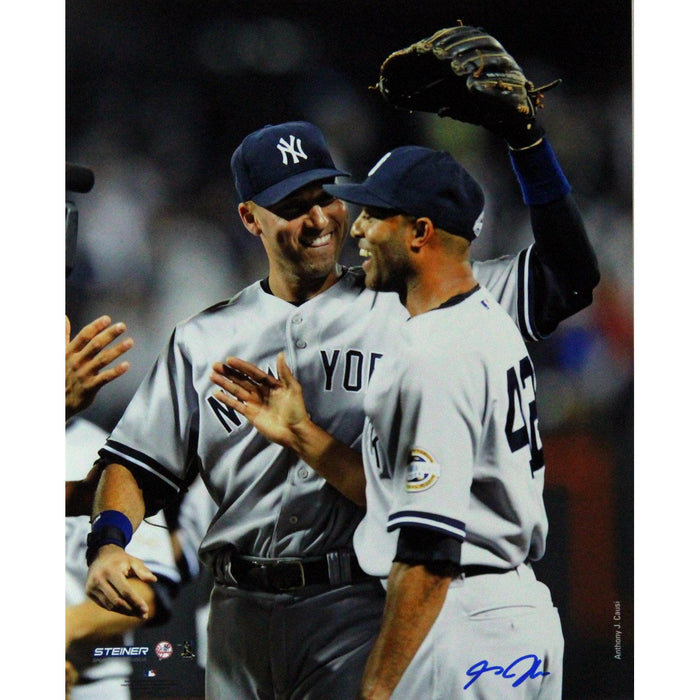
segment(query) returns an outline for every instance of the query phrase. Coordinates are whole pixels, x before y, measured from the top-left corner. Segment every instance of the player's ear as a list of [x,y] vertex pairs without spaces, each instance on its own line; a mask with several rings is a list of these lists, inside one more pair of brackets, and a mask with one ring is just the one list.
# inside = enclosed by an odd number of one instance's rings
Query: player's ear
[[432,220],[426,217],[422,217],[415,220],[410,244],[412,249],[416,251],[426,245],[432,238],[435,232]]
[[256,236],[260,236],[262,231],[255,214],[256,206],[252,201],[247,201],[245,202],[241,202],[238,206],[238,212],[242,222],[246,229],[252,234]]

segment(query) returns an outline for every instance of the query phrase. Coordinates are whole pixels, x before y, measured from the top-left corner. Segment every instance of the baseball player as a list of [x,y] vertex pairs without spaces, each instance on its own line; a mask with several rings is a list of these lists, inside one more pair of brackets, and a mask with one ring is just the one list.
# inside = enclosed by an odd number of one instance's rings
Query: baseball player
[[[86,597],[85,588],[87,574],[86,551],[86,538],[90,530],[89,516],[65,517],[66,541],[65,561],[66,565],[66,661],[76,672],[75,685],[69,693],[72,700],[102,699],[107,698],[128,700],[131,696],[128,684],[132,670],[130,656],[119,653],[133,644],[133,629],[144,622],[155,624],[166,619],[173,595],[181,578],[176,568],[163,513],[159,512],[136,532],[127,551],[147,581],[139,581],[140,589],[147,603],[148,613],[144,621],[102,609]],[[80,480],[106,438],[106,432],[90,421],[78,417],[69,421],[66,427],[66,479]],[[157,575],[157,582],[147,574],[148,570]]]
[[[388,580],[386,615],[363,677],[362,698],[440,698],[554,698],[561,698],[563,643],[560,621],[545,585],[537,581],[528,563],[544,555],[547,520],[543,503],[544,461],[537,425],[534,369],[520,334],[489,292],[478,285],[469,265],[468,251],[484,201],[478,184],[447,154],[411,147],[392,151],[363,185],[330,186],[329,191],[365,207],[351,232],[370,259],[365,263],[366,283],[371,289],[398,291],[412,318],[403,328],[403,350],[394,364],[372,381],[364,402],[367,419],[363,435],[363,457],[367,482],[367,515],[356,531],[354,545],[363,569]],[[387,216],[386,204],[409,215]]]
[[[276,355],[283,349],[296,375],[308,389],[307,408],[320,427],[342,444],[359,451],[364,417],[362,403],[370,377],[385,370],[400,354],[399,333],[407,314],[395,295],[365,290],[363,270],[337,265],[348,224],[346,204],[322,188],[343,173],[335,167],[320,131],[304,121],[265,126],[244,139],[233,155],[232,167],[240,199],[239,213],[246,230],[260,239],[269,261],[269,276],[179,325],[99,454],[104,468],[92,515],[102,514],[92,532],[92,562],[86,588],[98,604],[129,614],[140,615],[145,606],[126,576],[123,548],[142,518],[188,487],[199,471],[218,508],[200,548],[200,558],[217,581],[211,596],[206,683],[208,698],[355,698],[364,664],[376,637],[384,604],[384,588],[360,568],[352,548],[352,535],[363,514],[363,488],[341,493],[294,453],[266,439],[241,414],[216,397],[210,378],[213,363],[231,355],[244,357],[266,370],[274,371]],[[529,182],[533,154],[537,159],[537,180],[550,185],[533,215],[534,244],[514,257],[473,265],[479,280],[508,309],[524,336],[535,339],[552,332],[559,321],[589,304],[598,269],[580,217],[549,145],[543,144],[547,154],[543,165],[540,148],[522,152],[514,164],[521,182]]]
[[478,233],[484,202],[480,186],[448,153],[408,145],[384,155],[363,184],[326,186],[327,191],[364,207],[351,230],[364,258],[365,285],[376,292],[396,292],[411,316],[399,328],[402,351],[372,376],[364,401],[366,416],[362,440],[363,481],[357,456],[339,446],[313,424],[299,386],[282,355],[278,359],[279,380],[235,357],[216,367],[215,382],[229,393],[218,394],[269,438],[295,451],[351,497],[364,481],[367,513],[355,531],[354,547],[363,570],[380,578],[388,590],[383,622],[362,678],[362,699],[447,700],[454,698],[561,698],[563,642],[560,620],[547,587],[536,579],[529,563],[543,556],[548,525],[543,501],[544,461],[537,420],[534,368],[519,332],[492,294],[477,283],[469,262],[469,247]]

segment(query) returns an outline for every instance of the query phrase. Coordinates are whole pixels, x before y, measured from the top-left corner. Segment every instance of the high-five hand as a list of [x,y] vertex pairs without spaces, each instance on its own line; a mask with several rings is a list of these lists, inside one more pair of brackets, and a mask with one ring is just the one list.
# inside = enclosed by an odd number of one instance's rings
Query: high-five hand
[[248,419],[258,431],[270,440],[286,447],[294,447],[295,437],[293,430],[308,419],[301,386],[286,363],[283,352],[277,356],[277,369],[279,380],[252,364],[236,357],[228,357],[224,363],[214,363],[211,380],[222,389],[216,393],[216,398]]

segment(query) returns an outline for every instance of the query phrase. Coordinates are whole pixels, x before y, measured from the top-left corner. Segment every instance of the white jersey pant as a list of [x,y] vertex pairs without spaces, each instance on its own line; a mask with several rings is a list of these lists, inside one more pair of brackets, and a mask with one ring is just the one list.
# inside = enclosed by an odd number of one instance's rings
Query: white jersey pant
[[552,604],[549,588],[537,581],[529,565],[522,565],[514,571],[502,574],[489,574],[454,580],[450,587],[443,607],[437,619],[391,697],[398,700],[523,700],[529,699],[557,700],[561,698],[564,641],[558,611]]
[[310,587],[306,596],[252,592],[218,584],[212,590],[208,628],[206,694],[207,700],[355,700],[366,661],[379,630],[385,599],[384,590],[377,580],[334,588]]

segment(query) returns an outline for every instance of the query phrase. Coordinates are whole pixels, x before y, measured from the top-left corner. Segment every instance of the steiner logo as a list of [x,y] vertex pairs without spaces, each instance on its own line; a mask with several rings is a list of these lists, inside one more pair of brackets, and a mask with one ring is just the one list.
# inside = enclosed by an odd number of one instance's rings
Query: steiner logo
[[124,656],[133,657],[147,656],[149,651],[149,647],[137,646],[124,646],[122,647],[96,647],[93,651],[93,658],[118,657]]

